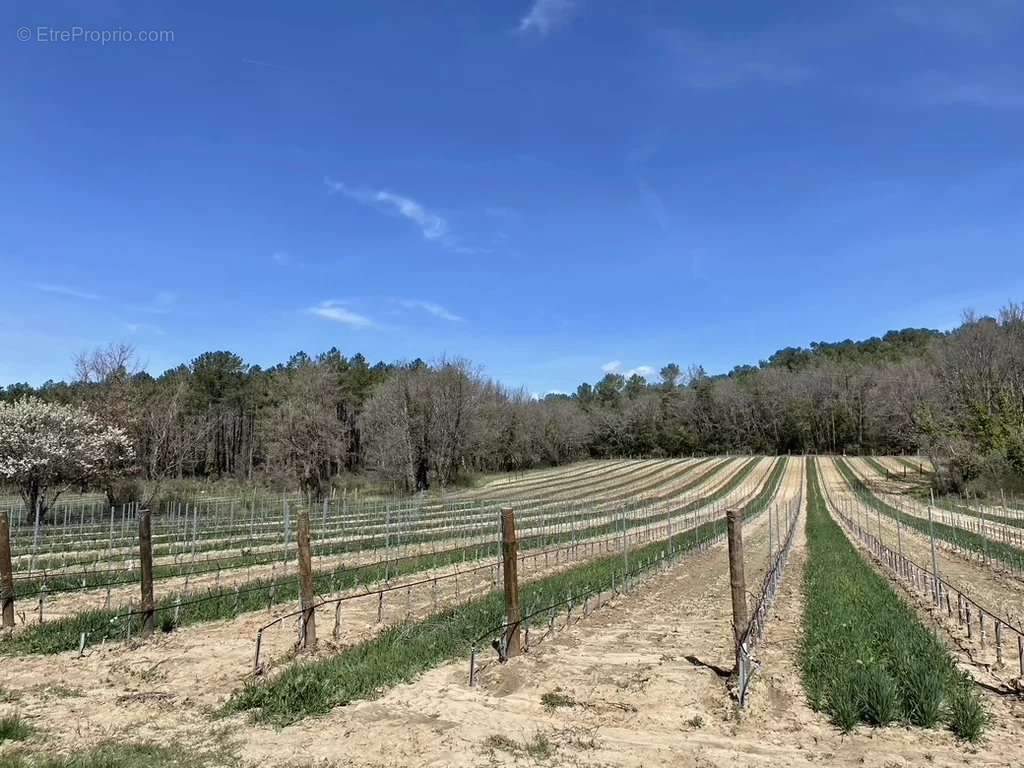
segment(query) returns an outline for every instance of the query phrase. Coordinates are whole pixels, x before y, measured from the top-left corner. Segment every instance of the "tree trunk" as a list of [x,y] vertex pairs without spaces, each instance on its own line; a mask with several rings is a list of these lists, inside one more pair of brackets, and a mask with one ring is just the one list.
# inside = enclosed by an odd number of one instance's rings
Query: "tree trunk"
[[31,526],[35,525],[38,512],[40,524],[45,523],[47,510],[45,503],[45,499],[38,484],[33,482],[29,488],[28,493],[24,496],[26,508],[25,520],[25,524]]
[[2,604],[2,628],[13,628],[15,624],[14,603],[14,588],[10,544],[10,529],[8,511],[0,507],[0,604]]

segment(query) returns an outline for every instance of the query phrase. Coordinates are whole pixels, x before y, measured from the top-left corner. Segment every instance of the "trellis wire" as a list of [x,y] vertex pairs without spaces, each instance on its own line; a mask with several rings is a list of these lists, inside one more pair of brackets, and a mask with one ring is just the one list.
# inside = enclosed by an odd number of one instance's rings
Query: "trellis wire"
[[746,706],[748,690],[756,667],[753,661],[753,653],[758,643],[762,639],[767,624],[769,611],[777,594],[794,540],[794,535],[798,522],[801,518],[803,487],[802,483],[800,496],[790,502],[789,513],[789,523],[784,542],[775,556],[770,569],[764,578],[760,592],[754,604],[752,615],[739,643],[738,654],[738,679],[737,698],[741,708]]
[[1017,635],[1020,675],[1024,678],[1024,630],[1007,619],[986,608],[970,597],[960,588],[942,577],[936,578],[932,570],[919,564],[902,553],[893,550],[882,542],[879,537],[867,530],[839,504],[830,504],[845,525],[878,560],[899,579],[906,581],[912,589],[929,594],[933,603],[941,612],[944,608],[948,618],[952,618],[953,610],[950,594],[955,594],[958,625],[966,627],[969,640],[973,639],[972,606],[977,614],[981,647],[985,647],[984,623],[987,616],[995,626],[997,663],[1002,663],[1004,651],[1003,638],[1004,628]]

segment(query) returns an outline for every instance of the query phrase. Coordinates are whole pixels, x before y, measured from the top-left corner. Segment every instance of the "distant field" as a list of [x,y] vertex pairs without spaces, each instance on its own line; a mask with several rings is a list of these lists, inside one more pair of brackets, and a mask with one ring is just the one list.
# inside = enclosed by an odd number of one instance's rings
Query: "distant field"
[[[809,499],[828,547],[853,547],[842,568],[885,573],[884,565],[865,557],[854,524],[930,568],[928,510],[918,491],[929,466],[915,458],[724,457],[599,461],[482,479],[470,490],[412,498],[365,501],[347,495],[310,506],[313,567],[320,646],[306,662],[296,652],[298,498],[242,494],[162,507],[153,514],[154,583],[158,602],[156,637],[140,641],[138,525],[131,507],[112,511],[96,497],[69,497],[46,526],[16,525],[12,543],[18,625],[1,643],[0,716],[18,716],[33,729],[22,750],[100,748],[115,726],[164,745],[171,734],[201,763],[226,764],[239,758],[266,765],[290,765],[294,755],[326,764],[504,764],[533,758],[545,764],[657,764],[695,738],[701,739],[710,765],[756,760],[809,766],[842,749],[851,765],[861,755],[885,754],[896,760],[954,760],[963,750],[946,725],[969,738],[968,719],[944,714],[908,741],[899,727],[873,730],[863,723],[897,725],[912,711],[896,707],[878,723],[872,699],[837,711],[825,676],[808,688],[800,640],[831,602],[804,614],[805,569],[822,547],[808,551],[803,519]],[[1020,568],[1024,531],[1016,511],[946,501],[931,511],[940,571],[1002,622],[998,660],[991,617],[986,642],[940,611],[935,619],[964,652],[931,651],[934,665],[986,662],[969,673],[988,686],[1011,685],[1021,666],[1014,627],[1024,605],[1020,580],[1004,576]],[[742,512],[750,604],[793,522],[793,548],[777,606],[772,612],[745,714],[736,721],[728,689],[711,669],[732,667],[728,565],[722,538],[728,508]],[[520,544],[519,576],[534,648],[506,665],[497,664],[486,633],[502,621],[499,509],[515,509]],[[1014,729],[1021,705],[1011,698],[984,696],[979,704],[990,719],[980,751],[1022,757]],[[860,577],[886,594],[910,638],[929,622],[917,585]],[[845,631],[828,629],[823,658],[850,659]],[[815,562],[814,597],[838,578],[829,559]],[[901,680],[903,662],[894,657],[877,670],[878,686]],[[479,686],[467,687],[470,653],[477,648]],[[224,743],[225,733],[245,742],[240,755]],[[938,707],[960,706],[953,687]],[[258,634],[260,675],[253,679]]]

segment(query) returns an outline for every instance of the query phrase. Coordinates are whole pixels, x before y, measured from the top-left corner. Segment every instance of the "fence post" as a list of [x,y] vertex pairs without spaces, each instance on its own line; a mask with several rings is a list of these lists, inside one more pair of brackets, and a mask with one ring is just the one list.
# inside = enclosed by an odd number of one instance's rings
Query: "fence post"
[[314,596],[311,556],[309,506],[300,502],[298,506],[297,525],[297,539],[300,591],[301,619],[300,648],[304,650],[315,648],[316,642],[315,611],[313,606]]
[[155,610],[153,576],[152,528],[151,523],[151,510],[147,507],[139,510],[138,519],[141,584],[141,608],[143,612],[142,623],[142,638],[148,638],[153,634],[155,623]]
[[731,594],[733,617],[734,645],[736,664],[735,672],[739,670],[742,650],[741,641],[747,626],[747,613],[743,550],[742,525],[742,518],[736,509],[726,511]]
[[928,508],[929,530],[930,544],[934,578],[933,600],[938,605],[940,596],[940,584],[939,586],[940,574],[938,568],[934,537],[932,508],[934,503],[934,493],[930,491],[930,496]]
[[521,626],[522,616],[517,572],[518,550],[514,509],[504,507],[501,511],[502,552],[504,583],[504,591],[507,627],[504,640],[505,658],[510,658],[521,653]]
[[2,628],[14,628],[15,624],[13,571],[10,546],[10,527],[8,510],[3,507],[0,511],[0,602],[2,602]]

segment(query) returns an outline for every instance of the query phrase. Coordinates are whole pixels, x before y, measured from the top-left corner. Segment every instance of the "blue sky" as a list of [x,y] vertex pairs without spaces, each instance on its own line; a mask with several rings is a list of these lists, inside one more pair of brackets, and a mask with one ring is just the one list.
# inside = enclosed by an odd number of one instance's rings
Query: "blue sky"
[[[262,366],[334,347],[376,360],[467,356],[491,375],[532,392],[567,391],[609,369],[656,369],[669,360],[720,372],[788,345],[870,335],[905,326],[953,327],[965,307],[987,312],[1024,295],[1024,3],[1002,0],[825,3],[576,1],[240,3],[18,2],[0,11],[0,384],[67,377],[75,352],[118,339],[134,343],[153,374],[210,349],[229,349]],[[162,41],[126,41],[138,31],[163,32]]]

